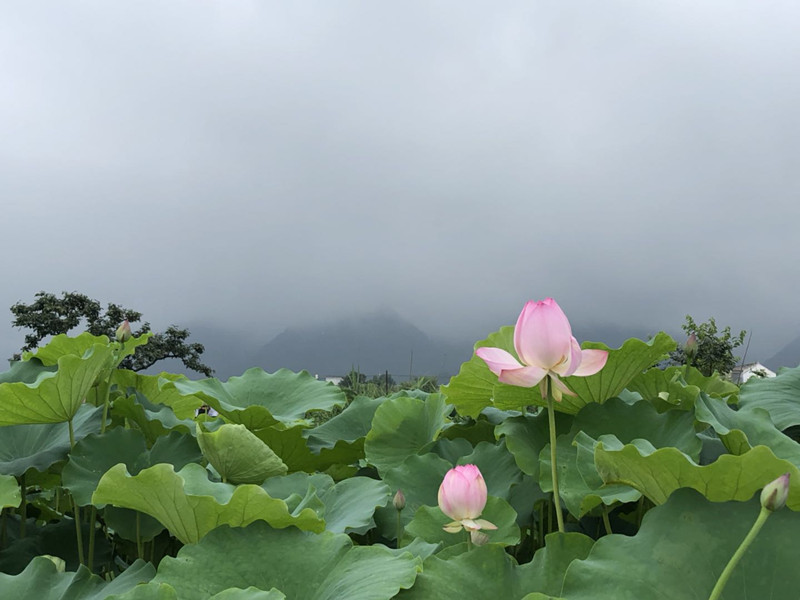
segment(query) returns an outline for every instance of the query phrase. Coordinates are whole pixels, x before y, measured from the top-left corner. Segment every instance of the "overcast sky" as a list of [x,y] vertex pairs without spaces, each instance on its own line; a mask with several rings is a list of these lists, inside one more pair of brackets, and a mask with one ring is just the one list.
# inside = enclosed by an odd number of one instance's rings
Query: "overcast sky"
[[0,353],[6,356],[21,345],[24,332],[10,328],[10,304],[32,300],[35,292],[73,290],[139,310],[155,325],[214,323],[270,338],[283,328],[390,306],[428,333],[477,338],[515,320],[525,300],[555,297],[578,330],[595,323],[678,330],[685,314],[754,331],[751,352],[765,359],[800,333],[800,235],[800,70],[800,5],[793,1],[653,1],[515,2],[429,1],[56,1],[10,0],[0,6],[0,175],[2,278],[0,286]]

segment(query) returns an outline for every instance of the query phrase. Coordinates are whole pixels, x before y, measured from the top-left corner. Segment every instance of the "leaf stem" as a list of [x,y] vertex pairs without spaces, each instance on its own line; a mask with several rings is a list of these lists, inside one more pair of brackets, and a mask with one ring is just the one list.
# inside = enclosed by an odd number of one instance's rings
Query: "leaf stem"
[[551,467],[551,471],[553,490],[553,501],[554,501],[559,532],[565,533],[563,514],[561,509],[558,479],[556,441],[556,431],[554,401],[552,393],[550,377],[548,375],[547,380],[547,390],[548,418],[550,438]]
[[91,509],[90,518],[90,526],[88,550],[88,567],[91,572],[93,567],[94,549],[95,545],[96,527],[95,528],[97,512],[96,506],[93,505]]
[[142,559],[144,558],[143,545],[141,537],[140,524],[140,513],[137,509],[136,514],[136,539],[138,558]]
[[607,535],[613,534],[610,522],[609,515],[608,506],[604,504],[603,507],[602,517],[605,530]]
[[25,473],[23,473],[20,477],[21,496],[20,515],[21,518],[19,534],[21,539],[24,539],[26,535],[27,521],[27,489]]
[[723,590],[736,566],[756,537],[772,511],[762,507],[760,512],[756,520],[745,538],[729,561],[716,583],[708,600],[719,600]]
[[401,511],[397,511],[397,547],[398,549],[402,547],[402,539],[404,531],[401,515]]
[[[73,516],[76,528],[76,539],[79,562],[81,565],[85,564],[84,558],[82,534],[81,528],[80,511],[75,497],[71,493],[73,509]],[[75,445],[75,439],[72,418],[68,422],[68,427],[70,443],[70,449],[73,450]]]

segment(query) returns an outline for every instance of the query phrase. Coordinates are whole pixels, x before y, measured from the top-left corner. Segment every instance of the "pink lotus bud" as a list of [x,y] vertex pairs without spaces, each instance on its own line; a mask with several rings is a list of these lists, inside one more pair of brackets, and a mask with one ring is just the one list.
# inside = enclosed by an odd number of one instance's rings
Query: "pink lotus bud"
[[127,319],[116,329],[115,337],[118,342],[124,343],[131,339],[132,335],[131,328],[128,320]]
[[788,498],[790,474],[785,473],[765,486],[762,490],[760,498],[762,507],[774,512],[784,507]]
[[446,474],[438,492],[438,505],[444,514],[457,521],[468,519],[475,519],[480,516],[487,502],[487,487],[480,471],[476,466],[471,464],[454,467]]
[[393,499],[393,504],[395,508],[398,512],[402,511],[406,505],[406,500],[402,490],[398,489]]
[[698,347],[698,343],[696,333],[692,332],[686,342],[684,348],[684,353],[690,361],[696,357]]

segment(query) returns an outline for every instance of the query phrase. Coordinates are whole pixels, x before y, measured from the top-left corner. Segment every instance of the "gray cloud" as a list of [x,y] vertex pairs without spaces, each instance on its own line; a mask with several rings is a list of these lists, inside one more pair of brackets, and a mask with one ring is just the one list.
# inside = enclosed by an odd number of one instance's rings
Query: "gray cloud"
[[[754,331],[753,351],[769,354],[799,333],[795,306],[800,134],[800,83],[792,59],[800,49],[794,26],[800,9],[791,2],[577,2],[573,3],[371,2],[184,2],[10,4],[3,7],[0,27],[0,182],[6,279],[0,289],[0,309],[41,290],[74,290],[139,309],[156,324],[208,320],[272,336],[285,326],[391,305],[426,331],[474,338],[514,320],[525,299],[556,296],[576,326],[603,322],[677,330],[686,313]],[[10,354],[23,335],[0,324],[0,348]]]

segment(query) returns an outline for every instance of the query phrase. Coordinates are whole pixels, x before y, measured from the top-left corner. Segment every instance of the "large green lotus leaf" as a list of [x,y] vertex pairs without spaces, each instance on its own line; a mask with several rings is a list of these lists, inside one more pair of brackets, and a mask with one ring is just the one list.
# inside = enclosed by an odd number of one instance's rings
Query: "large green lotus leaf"
[[203,454],[225,481],[235,484],[261,484],[269,477],[287,474],[287,467],[270,448],[243,425],[237,424],[224,424],[214,432],[203,431],[201,425],[197,423],[197,440]]
[[[66,355],[73,355],[82,356],[95,345],[109,346],[109,339],[106,335],[95,336],[88,332],[84,332],[77,336],[72,337],[65,334],[59,334],[53,337],[48,344],[33,351],[23,353],[23,360],[27,361],[33,358],[37,359],[45,365],[56,365],[60,357]],[[152,334],[149,332],[128,340],[116,355],[116,365],[127,356],[134,354],[136,348],[147,343]]]
[[300,531],[294,528],[275,530],[263,523],[254,523],[246,528],[235,529],[221,527],[209,533],[200,543],[182,548],[176,558],[166,557],[161,562],[154,582],[168,584],[181,591],[181,597],[192,599],[208,598],[226,589],[253,587],[263,590],[278,589],[292,599],[315,600],[375,600],[394,597],[400,589],[411,587],[416,576],[419,560],[408,554],[397,555],[379,546],[354,547],[351,539],[346,535],[327,532],[317,535]]
[[203,405],[204,399],[198,396],[181,393],[170,382],[189,380],[185,376],[161,372],[159,375],[146,375],[128,370],[118,369],[113,372],[112,382],[125,396],[136,395],[138,399],[143,395],[152,406],[166,405],[171,409],[179,420],[192,419],[195,415],[196,409]]
[[663,504],[677,488],[690,487],[700,492],[713,502],[723,502],[731,500],[745,501],[765,485],[787,471],[791,474],[790,491],[787,506],[793,510],[800,510],[800,472],[792,462],[778,458],[767,446],[757,446],[741,455],[725,454],[709,465],[701,466],[675,448],[654,449],[646,440],[635,440],[632,444],[624,445],[613,436],[602,436],[595,448],[595,463],[599,474],[606,483],[620,483],[628,485],[638,490],[656,504]]
[[[592,402],[601,403],[619,394],[634,377],[657,362],[677,346],[673,339],[662,331],[648,342],[630,338],[618,349],[611,349],[601,343],[584,342],[581,348],[609,350],[608,361],[601,371],[589,377],[570,377],[563,379],[578,396],[565,396],[556,406],[557,411],[575,414],[585,405]],[[476,417],[485,407],[492,406],[501,410],[516,409],[529,405],[547,406],[537,389],[524,388],[498,383],[497,378],[476,354],[471,359],[462,365],[459,372],[442,391],[461,414]],[[503,348],[515,355],[513,344],[514,327],[504,327],[475,344],[475,349],[486,346]]]
[[20,487],[16,479],[13,475],[0,475],[0,509],[8,507],[17,507],[21,502],[21,498]]
[[286,598],[285,594],[274,588],[268,591],[260,590],[251,586],[246,589],[234,588],[230,588],[214,595],[208,600],[282,600]]
[[297,427],[286,429],[281,426],[258,429],[253,432],[260,440],[270,447],[275,454],[286,464],[290,472],[299,471],[313,472],[326,470],[333,466],[355,464],[357,460],[350,448],[345,444],[343,448],[339,443],[332,449],[322,448],[318,454],[311,451],[303,434],[303,428]]
[[683,411],[671,411],[661,414],[648,402],[637,402],[631,405],[617,398],[613,398],[602,404],[590,404],[585,407],[575,416],[570,433],[573,438],[581,431],[595,439],[605,434],[613,434],[625,444],[635,439],[646,439],[657,448],[674,446],[697,461],[703,444],[695,432],[693,414]]
[[182,394],[199,396],[231,422],[240,423],[252,430],[268,427],[279,423],[287,427],[312,425],[305,417],[306,413],[313,410],[328,410],[346,405],[346,397],[343,391],[335,385],[317,380],[304,370],[298,374],[283,368],[271,375],[258,368],[250,368],[241,377],[231,377],[226,383],[213,378],[196,381],[178,380],[165,383],[164,388],[173,387]]
[[[129,472],[137,473],[145,466],[143,457],[147,451],[145,439],[140,431],[115,428],[100,434],[91,434],[76,444],[70,455],[69,461],[62,471],[63,486],[70,491],[79,505],[84,506],[91,503],[92,496],[102,476],[114,465],[121,463],[127,466]],[[103,504],[97,506],[102,509]]]
[[482,442],[468,455],[458,459],[457,464],[461,465],[468,464],[473,464],[477,466],[483,475],[490,496],[497,496],[509,501],[512,486],[521,482],[523,475],[515,463],[514,456],[506,449],[505,440],[501,439],[497,444]]
[[537,593],[559,595],[562,589],[564,574],[571,563],[575,560],[583,560],[588,556],[595,542],[592,538],[580,533],[574,532],[563,533],[555,532],[545,536],[545,547],[538,550],[533,557],[531,568],[540,575],[536,583]]
[[455,598],[470,599],[489,598],[507,600],[520,600],[528,591],[538,589],[537,581],[542,575],[533,569],[531,563],[521,566],[498,544],[488,544],[445,560],[436,555],[425,560],[422,571],[411,589],[400,593],[397,600],[451,600]]
[[[177,591],[171,585],[152,582],[138,586],[126,594],[110,596],[107,600],[178,600]],[[252,586],[245,589],[237,588],[229,588],[211,596],[208,600],[284,600],[287,596],[274,588],[268,591],[260,590]],[[202,596],[203,600],[208,597]]]
[[371,428],[374,415],[378,407],[385,399],[359,396],[354,399],[339,415],[312,429],[305,430],[303,435],[308,438],[308,446],[313,452],[318,453],[324,448],[332,449],[340,442],[345,442],[356,447],[357,452],[363,456],[363,440]]
[[278,528],[294,525],[302,530],[324,531],[324,521],[310,508],[297,515],[291,514],[285,501],[271,497],[260,487],[250,484],[237,486],[208,481],[206,469],[192,462],[176,473],[171,465],[159,464],[143,470],[134,476],[130,475],[123,464],[117,465],[103,475],[93,496],[93,503],[106,503],[143,512],[156,518],[176,537],[185,544],[195,543],[215,527],[224,524],[236,527],[245,526],[257,520],[263,520]]
[[[495,435],[499,438],[504,436],[508,450],[513,455],[518,467],[524,473],[538,480],[540,471],[539,456],[543,448],[549,444],[549,433],[548,416],[546,411],[541,411],[537,416],[519,416],[508,419],[498,425],[495,430]],[[573,417],[556,411],[555,416],[557,435],[566,434],[571,428]]]
[[151,403],[141,394],[137,392],[135,394],[125,397],[119,397],[114,400],[111,414],[114,421],[119,422],[126,419],[140,429],[145,436],[149,444],[153,443],[161,436],[167,435],[170,431],[177,431],[187,434],[194,435],[195,420],[191,419],[179,419],[170,407],[163,405],[156,405]]
[[[68,423],[58,423],[6,426],[0,433],[0,473],[20,476],[31,468],[45,472],[50,466],[67,458],[70,448]],[[102,409],[89,405],[82,405],[73,419],[74,438],[79,441],[91,433],[99,431],[102,418]]]
[[43,372],[31,385],[21,382],[0,384],[0,426],[8,425],[54,423],[66,422],[74,417],[99,375],[109,364],[112,350],[108,346],[94,344],[83,357],[74,355],[64,355],[58,359],[58,370],[54,373]]
[[702,391],[714,397],[727,398],[739,392],[738,386],[716,374],[706,377],[697,369],[693,367],[689,368],[676,366],[665,369],[652,368],[638,375],[628,384],[627,389],[640,394],[645,399],[656,407],[661,412],[674,408],[691,411],[698,395]]
[[[473,453],[473,446],[468,440],[461,438],[449,439],[451,438],[440,437],[431,447],[430,452],[435,453],[455,466],[459,459]],[[494,443],[494,439],[492,439],[492,444]]]
[[677,346],[675,342],[667,333],[659,332],[655,337],[646,342],[633,338],[629,339],[618,349],[611,349],[601,343],[584,342],[581,348],[609,350],[608,359],[605,366],[596,374],[586,377],[568,377],[564,379],[567,384],[578,396],[577,398],[565,396],[557,407],[566,412],[575,413],[587,403],[601,403],[620,394],[636,376],[663,358]]
[[140,583],[149,581],[155,573],[153,566],[139,559],[109,583],[92,573],[83,565],[77,572],[59,572],[54,562],[45,557],[38,557],[33,559],[24,571],[17,575],[0,574],[0,589],[3,593],[3,598],[19,600],[105,600],[109,595],[123,593]]
[[[400,465],[387,471],[383,476],[383,480],[389,487],[392,496],[401,489],[406,500],[406,506],[400,514],[401,520],[404,527],[409,523],[420,506],[435,506],[438,501],[438,490],[446,473],[452,468],[453,464],[432,453],[427,453],[423,455],[411,455]],[[385,507],[377,509],[374,517],[379,531],[384,538],[392,540],[397,538],[397,512],[392,502]]]
[[[556,443],[557,451],[557,462],[559,474],[559,493],[569,512],[579,519],[601,504],[612,505],[618,502],[632,502],[639,499],[640,493],[628,485],[619,482],[611,483],[605,482],[597,472],[594,465],[594,456],[595,440],[580,431],[573,441],[571,434],[559,436]],[[539,486],[545,492],[552,492],[550,445],[546,445],[541,452],[540,459]]]
[[[422,506],[417,509],[411,522],[406,526],[404,539],[408,541],[419,538],[429,543],[441,543],[446,547],[455,545],[466,541],[468,534],[464,531],[457,533],[448,533],[442,528],[447,524],[453,521],[436,506]],[[517,525],[517,515],[513,508],[504,500],[500,498],[489,496],[485,507],[480,517],[496,525],[499,529],[483,531],[489,536],[489,542],[505,545],[514,545],[520,542],[520,531]]]
[[57,366],[44,366],[39,360],[35,359],[24,361],[11,361],[9,370],[0,374],[0,383],[12,383],[17,382],[34,383],[39,376],[45,372],[52,373],[57,370]]
[[[746,502],[711,503],[694,490],[677,490],[666,503],[647,512],[638,534],[632,537],[617,535],[605,536],[596,542],[587,559],[573,562],[567,569],[561,594],[566,600],[631,600],[656,599],[707,600],[718,577],[754,522],[760,510],[758,497]],[[800,572],[796,567],[796,541],[800,533],[800,519],[789,511],[778,511],[770,516],[763,528],[734,571],[723,593],[724,600],[762,600],[766,598],[797,598],[800,587]]]
[[335,483],[331,477],[320,473],[312,475],[305,473],[294,473],[290,475],[269,478],[261,487],[272,497],[284,499],[294,511],[292,496],[296,499],[303,498],[303,502],[308,502],[309,493],[314,494],[322,504],[321,513],[324,517],[327,530],[336,533],[363,532],[373,525],[372,518],[376,508],[387,505],[390,495],[389,487],[383,482],[365,477],[354,477]]
[[150,582],[138,585],[126,593],[109,596],[105,600],[179,600],[177,592],[173,587],[167,584],[161,584]]
[[780,430],[784,430],[792,426],[800,425],[800,367],[782,370],[777,377],[771,378],[752,377],[741,387],[739,406],[744,412],[756,407],[767,411],[776,427]]
[[391,468],[398,466],[409,456],[426,452],[433,444],[442,430],[447,426],[450,409],[440,394],[433,394],[425,400],[405,396],[388,399],[379,406],[373,419],[372,426],[365,439],[365,451],[367,462],[375,466],[382,475]]
[[[495,442],[495,428],[497,423],[491,421],[485,417],[485,413],[490,409],[485,409],[481,416],[477,420],[471,419],[458,423],[454,423],[441,433],[440,441],[448,438],[449,440],[462,439],[474,446],[482,442]],[[491,409],[501,414],[509,414],[505,411],[496,411],[496,409]],[[521,414],[515,412],[514,416]]]
[[[187,464],[197,462],[202,459],[198,445],[194,438],[174,432],[170,435],[159,438],[151,450],[147,449],[145,439],[141,432],[132,429],[114,428],[100,434],[91,434],[76,444],[70,455],[69,461],[62,471],[63,486],[70,491],[80,506],[91,504],[93,495],[102,476],[114,466],[121,463],[126,467],[128,472],[136,476],[144,468],[161,463],[167,463],[179,470]],[[97,508],[103,508],[104,503],[96,504]]]
[[737,411],[733,410],[725,401],[701,394],[698,398],[695,407],[695,417],[699,422],[709,425],[719,436],[729,451],[734,454],[743,454],[758,445],[765,445],[770,447],[776,456],[790,461],[800,467],[800,445],[777,429],[766,410],[752,404],[748,408]]

